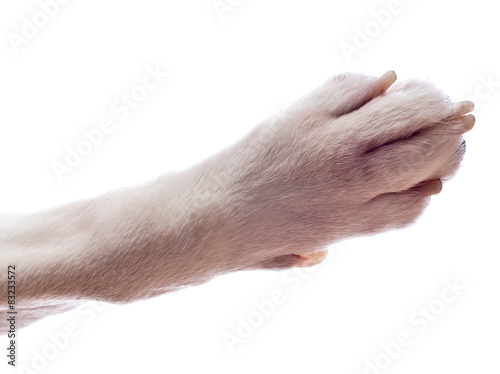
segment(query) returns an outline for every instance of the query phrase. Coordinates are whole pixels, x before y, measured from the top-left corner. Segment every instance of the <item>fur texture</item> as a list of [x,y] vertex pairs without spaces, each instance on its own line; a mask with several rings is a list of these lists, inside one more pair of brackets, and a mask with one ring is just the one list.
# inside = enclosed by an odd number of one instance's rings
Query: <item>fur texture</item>
[[203,283],[215,275],[237,270],[264,268],[271,269],[315,265],[325,257],[324,246],[348,237],[370,234],[410,224],[422,213],[432,194],[440,192],[440,179],[450,178],[457,170],[465,149],[462,134],[473,127],[472,103],[451,103],[444,93],[429,83],[414,80],[392,85],[396,75],[391,71],[379,80],[360,74],[346,74],[334,77],[312,92],[298,100],[282,113],[263,122],[239,142],[184,172],[166,175],[141,186],[113,192],[94,199],[74,203],[29,216],[11,219],[0,225],[0,302],[0,333],[5,333],[6,273],[8,263],[17,265],[17,289],[18,327],[26,325],[48,314],[61,312],[84,300],[93,299],[122,303],[155,296],[184,286]]

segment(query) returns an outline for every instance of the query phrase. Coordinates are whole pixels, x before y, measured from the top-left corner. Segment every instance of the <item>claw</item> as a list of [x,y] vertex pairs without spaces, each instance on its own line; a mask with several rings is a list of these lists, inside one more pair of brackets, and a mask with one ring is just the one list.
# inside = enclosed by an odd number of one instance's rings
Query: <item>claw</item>
[[465,115],[469,113],[474,110],[474,103],[471,101],[463,101],[458,104],[457,114],[456,112],[456,117],[460,117]]
[[374,92],[374,96],[377,96],[383,93],[396,81],[397,77],[396,73],[392,70],[390,70],[384,74],[374,81],[373,86]]
[[453,124],[458,127],[460,133],[464,133],[469,131],[474,127],[475,121],[475,117],[471,114],[458,118],[453,121]]
[[423,182],[419,184],[412,188],[412,190],[417,191],[421,193],[426,197],[439,194],[441,192],[442,188],[442,181],[439,179],[433,179],[435,180],[431,180]]
[[324,251],[320,251],[302,254],[296,255],[292,255],[300,260],[298,264],[295,266],[302,267],[307,267],[316,265],[322,262],[326,257],[329,251],[325,250]]

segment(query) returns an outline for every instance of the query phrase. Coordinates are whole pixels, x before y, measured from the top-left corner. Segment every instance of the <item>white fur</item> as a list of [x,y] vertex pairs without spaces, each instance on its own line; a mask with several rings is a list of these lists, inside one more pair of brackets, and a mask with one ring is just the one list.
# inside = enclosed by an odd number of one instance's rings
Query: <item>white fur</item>
[[73,203],[31,216],[16,218],[0,225],[0,308],[2,312],[0,333],[5,333],[6,275],[7,264],[18,265],[17,286],[18,319],[22,327],[43,316],[74,306],[72,302],[93,299],[115,302],[130,302],[205,281],[216,275],[236,270],[262,268],[282,268],[315,264],[325,256],[320,250],[333,242],[353,236],[369,234],[410,224],[420,215],[430,198],[413,187],[422,181],[453,176],[461,160],[461,135],[468,128],[460,118],[460,105],[450,103],[444,94],[431,84],[419,81],[399,82],[379,96],[373,94],[374,78],[358,74],[344,74],[333,78],[317,89],[295,102],[283,113],[263,122],[241,141],[184,172],[163,176],[142,186],[120,190],[90,200]]

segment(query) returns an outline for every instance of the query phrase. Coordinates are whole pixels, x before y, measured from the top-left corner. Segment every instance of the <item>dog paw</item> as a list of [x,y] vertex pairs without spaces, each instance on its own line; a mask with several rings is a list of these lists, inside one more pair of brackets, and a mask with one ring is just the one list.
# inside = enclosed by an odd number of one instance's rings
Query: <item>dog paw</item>
[[353,236],[371,234],[389,229],[403,227],[413,222],[422,212],[429,201],[429,196],[441,192],[442,180],[448,179],[457,171],[465,149],[462,135],[474,126],[474,117],[468,113],[474,109],[471,102],[452,103],[444,93],[430,83],[414,80],[396,84],[395,72],[388,72],[378,79],[360,74],[346,74],[332,78],[323,85],[295,102],[279,116],[274,117],[260,125],[227,154],[231,167],[231,181],[228,185],[231,192],[231,231],[228,236],[235,247],[242,248],[249,261],[264,268],[281,268],[312,265],[322,259],[321,249],[332,242]]

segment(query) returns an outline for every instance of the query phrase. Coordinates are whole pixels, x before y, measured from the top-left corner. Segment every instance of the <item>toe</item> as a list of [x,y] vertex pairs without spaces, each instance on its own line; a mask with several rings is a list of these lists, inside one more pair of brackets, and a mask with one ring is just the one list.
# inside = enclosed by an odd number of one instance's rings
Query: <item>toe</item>
[[384,93],[396,81],[397,77],[394,71],[390,71],[375,79],[367,75],[355,73],[348,73],[335,76],[326,81],[323,85],[319,87],[304,98],[298,100],[299,107],[305,107],[309,110],[314,109],[320,112],[327,113],[334,117],[339,117],[355,110],[359,108],[376,97]]

